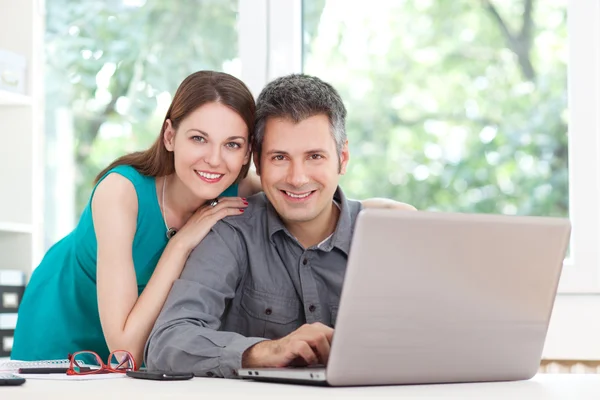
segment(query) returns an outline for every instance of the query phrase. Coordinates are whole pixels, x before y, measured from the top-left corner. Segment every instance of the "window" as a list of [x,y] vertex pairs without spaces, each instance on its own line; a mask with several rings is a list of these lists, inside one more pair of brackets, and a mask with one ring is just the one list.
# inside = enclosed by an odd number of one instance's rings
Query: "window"
[[173,93],[183,78],[193,72],[202,69],[220,70],[240,77],[237,24],[238,14],[238,0],[171,1],[167,0],[122,0],[102,1],[46,0],[46,103],[46,198],[45,243],[47,248],[71,230],[88,200],[95,175],[113,160],[124,153],[147,148],[156,138]]

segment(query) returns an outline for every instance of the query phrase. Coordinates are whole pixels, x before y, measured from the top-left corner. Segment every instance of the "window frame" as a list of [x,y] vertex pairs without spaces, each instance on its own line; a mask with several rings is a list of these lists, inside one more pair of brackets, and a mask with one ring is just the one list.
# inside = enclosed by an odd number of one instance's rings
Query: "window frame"
[[569,51],[568,68],[569,140],[568,148],[569,160],[569,212],[572,225],[571,244],[571,258],[565,262],[558,293],[600,293],[600,257],[599,253],[600,237],[600,195],[599,190],[600,176],[598,135],[599,131],[598,111],[600,106],[599,87],[600,64],[599,60],[600,32],[598,25],[600,18],[600,6],[598,2],[582,2],[570,0],[567,7],[568,17],[567,27],[569,36],[568,43]]

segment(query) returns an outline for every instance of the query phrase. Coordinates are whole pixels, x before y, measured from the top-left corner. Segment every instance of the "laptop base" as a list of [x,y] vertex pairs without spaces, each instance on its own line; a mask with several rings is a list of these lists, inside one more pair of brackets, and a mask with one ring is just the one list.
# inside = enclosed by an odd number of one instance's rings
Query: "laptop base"
[[301,384],[304,385],[330,386],[327,382],[325,368],[305,368],[300,367],[296,368],[257,368],[253,369],[247,368],[238,369],[238,376],[241,378],[267,382]]

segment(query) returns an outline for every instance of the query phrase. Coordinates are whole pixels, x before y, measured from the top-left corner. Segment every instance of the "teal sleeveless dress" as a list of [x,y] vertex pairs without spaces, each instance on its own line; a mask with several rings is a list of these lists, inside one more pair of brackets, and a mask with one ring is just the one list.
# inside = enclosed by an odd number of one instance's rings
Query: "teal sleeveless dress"
[[[36,360],[65,359],[69,353],[85,350],[95,351],[106,362],[109,351],[102,332],[97,303],[96,272],[97,244],[92,218],[91,197],[77,225],[72,232],[49,249],[39,266],[35,269],[27,286],[19,309],[11,357],[15,360]],[[138,295],[142,293],[154,270],[167,244],[164,222],[156,193],[155,178],[142,175],[132,166],[118,166],[107,173],[102,179],[111,173],[118,173],[131,181],[137,193],[138,201],[137,227],[133,243],[132,252],[138,287]],[[237,196],[237,185],[232,185],[221,196]]]

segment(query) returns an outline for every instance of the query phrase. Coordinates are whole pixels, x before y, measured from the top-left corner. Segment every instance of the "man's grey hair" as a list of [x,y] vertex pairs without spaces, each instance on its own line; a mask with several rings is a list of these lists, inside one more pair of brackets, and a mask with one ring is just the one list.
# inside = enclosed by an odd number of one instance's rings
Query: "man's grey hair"
[[332,136],[336,144],[338,159],[340,159],[342,150],[347,138],[345,123],[347,112],[339,93],[329,84],[316,77],[303,74],[292,74],[274,80],[267,84],[260,94],[257,101],[255,131],[253,142],[253,150],[257,156],[257,168],[260,173],[260,160],[265,131],[266,122],[270,117],[288,119],[297,123],[315,115],[324,114],[328,116]]

